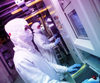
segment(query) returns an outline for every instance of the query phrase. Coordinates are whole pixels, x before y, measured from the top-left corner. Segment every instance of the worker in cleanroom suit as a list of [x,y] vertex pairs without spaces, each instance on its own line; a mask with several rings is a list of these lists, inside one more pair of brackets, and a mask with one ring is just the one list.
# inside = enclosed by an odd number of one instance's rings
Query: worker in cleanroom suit
[[25,82],[26,83],[69,83],[67,82],[60,81],[59,76],[56,74],[59,73],[70,72],[75,71],[78,69],[76,68],[81,66],[78,64],[76,64],[68,68],[64,66],[57,65],[49,62],[41,55],[38,52],[32,45],[32,41],[31,43],[32,37],[32,33],[30,29],[29,28],[25,28],[26,24],[27,26],[28,24],[24,19],[20,18],[16,18],[8,22],[5,26],[5,30],[10,36],[10,38],[14,44],[15,45],[14,50],[15,51],[14,56],[14,60],[13,58],[15,66],[15,67],[17,71],[22,78]]
[[[38,46],[39,50],[42,54],[49,61],[53,63],[56,63],[55,56],[54,57],[53,50],[51,49],[55,46],[60,42],[60,38],[58,38],[55,40],[55,42],[52,42],[50,43],[50,41],[52,41],[55,37],[54,37],[55,35],[49,39],[42,33],[42,31],[41,31],[41,27],[39,22],[36,22],[32,26],[31,28],[33,29],[34,34],[33,34],[33,38],[36,45]],[[49,40],[51,40],[49,41]]]

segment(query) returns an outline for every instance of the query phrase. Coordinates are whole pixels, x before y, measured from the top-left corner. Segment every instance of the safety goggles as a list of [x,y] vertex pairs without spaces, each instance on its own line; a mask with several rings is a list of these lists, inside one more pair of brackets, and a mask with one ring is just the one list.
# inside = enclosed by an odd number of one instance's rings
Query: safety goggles
[[25,25],[25,31],[29,30],[27,29],[31,30],[31,27],[27,25]]
[[32,34],[34,33],[32,28],[30,26],[26,25],[25,26],[25,31],[29,30],[33,33]]

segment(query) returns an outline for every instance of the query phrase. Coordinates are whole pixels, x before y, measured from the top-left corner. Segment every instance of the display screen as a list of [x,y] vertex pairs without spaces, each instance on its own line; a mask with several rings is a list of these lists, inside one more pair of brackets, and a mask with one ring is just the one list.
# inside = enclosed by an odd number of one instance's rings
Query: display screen
[[68,15],[70,19],[70,21],[73,26],[74,27],[72,27],[74,31],[76,36],[79,38],[87,38],[88,37],[86,32],[77,14],[75,10],[71,11]]

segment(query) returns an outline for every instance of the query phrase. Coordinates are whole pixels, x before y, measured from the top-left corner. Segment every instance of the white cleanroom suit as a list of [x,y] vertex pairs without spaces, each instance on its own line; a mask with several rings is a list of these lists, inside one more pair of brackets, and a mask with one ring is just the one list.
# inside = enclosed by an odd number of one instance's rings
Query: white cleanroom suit
[[32,37],[34,37],[34,41],[38,47],[40,52],[41,52],[44,57],[49,61],[53,63],[56,63],[55,56],[54,56],[52,48],[56,45],[55,44],[54,42],[52,43],[50,43],[48,39],[41,31],[41,26],[39,29],[40,24],[37,22],[36,22],[32,25],[31,29],[32,28],[34,32],[34,36]]
[[15,67],[17,71],[22,78],[25,82],[26,83],[69,83],[67,82],[63,82],[59,80],[59,76],[57,74],[58,72],[61,73],[67,72],[67,68],[64,66],[60,66],[49,62],[43,57],[45,56],[40,55],[36,49],[34,49],[34,45],[33,47],[31,42],[32,38],[32,34],[29,29],[25,30],[25,25],[28,25],[26,21],[24,19],[20,18],[16,18],[10,21],[5,25],[5,29],[8,34],[10,33],[11,34],[10,37],[15,46],[14,49],[15,53],[14,54],[14,61]]

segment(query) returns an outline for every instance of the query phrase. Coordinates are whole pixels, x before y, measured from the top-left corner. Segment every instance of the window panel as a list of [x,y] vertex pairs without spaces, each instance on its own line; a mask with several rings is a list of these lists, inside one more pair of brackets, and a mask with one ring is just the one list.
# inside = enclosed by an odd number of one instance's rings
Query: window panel
[[87,38],[88,37],[86,32],[77,14],[75,10],[71,11],[68,15],[70,19],[71,23],[73,26],[74,27],[72,27],[74,31],[76,36],[79,38]]

